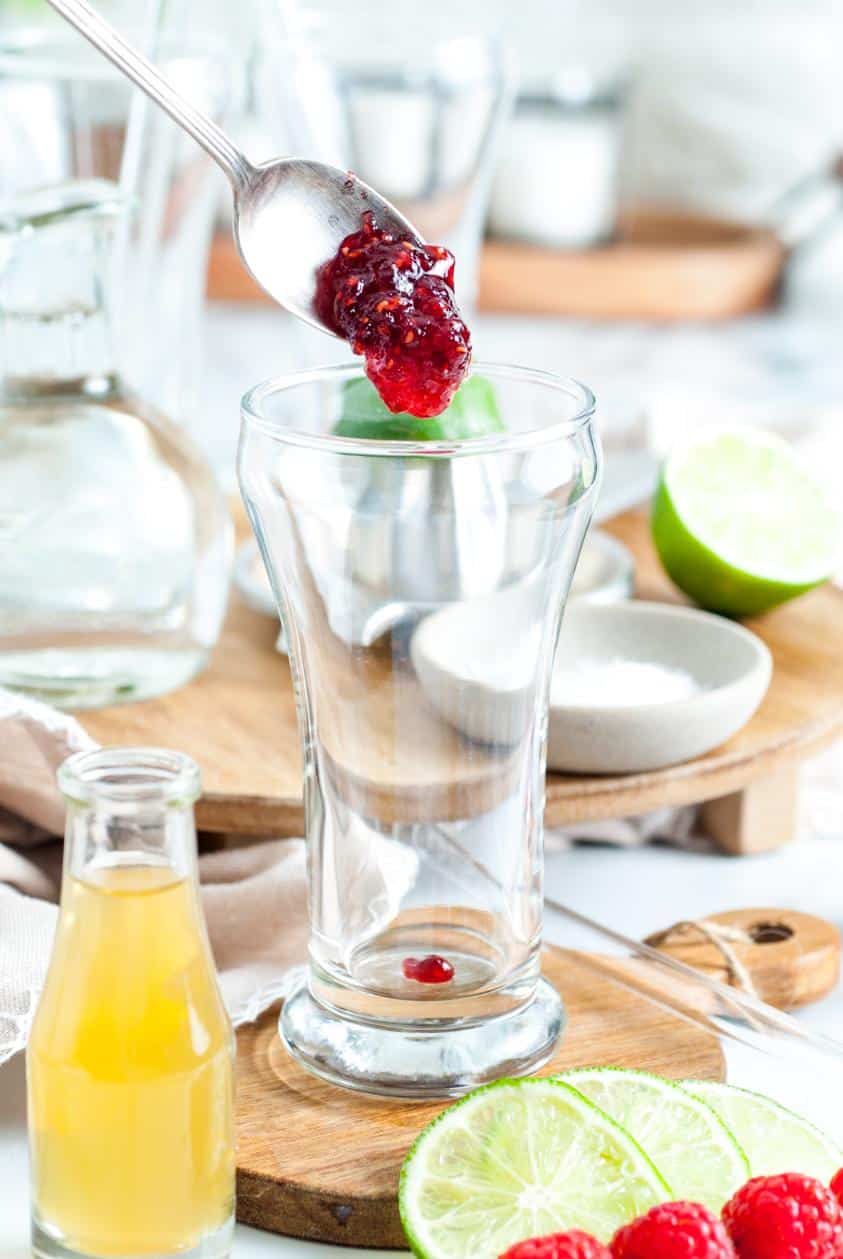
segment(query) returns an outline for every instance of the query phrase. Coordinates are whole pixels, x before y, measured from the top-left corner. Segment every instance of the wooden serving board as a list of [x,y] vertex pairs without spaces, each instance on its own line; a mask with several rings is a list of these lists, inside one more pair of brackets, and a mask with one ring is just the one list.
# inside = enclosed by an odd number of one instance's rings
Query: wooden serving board
[[[294,1063],[278,1038],[276,1006],[256,1024],[238,1031],[237,1176],[237,1216],[241,1222],[290,1236],[361,1247],[406,1249],[397,1209],[396,1195],[400,1165],[417,1134],[447,1104],[400,1102],[354,1094],[322,1082]],[[553,1058],[538,1074],[545,1075],[583,1065],[609,1065],[641,1068],[673,1078],[724,1078],[725,1065],[719,1041],[689,1016],[687,1020],[631,993],[599,971],[621,971],[625,963],[619,959],[593,959],[599,966],[594,970],[588,956],[549,947],[544,954],[544,972],[564,996],[569,1024]]]
[[[549,314],[584,318],[662,321],[726,319],[766,306],[775,298],[786,249],[772,231],[674,209],[642,208],[622,216],[617,241],[596,248],[568,251],[493,240],[485,243],[480,256],[478,305],[482,311]],[[209,264],[208,291],[210,298],[232,301],[269,301],[243,267],[230,234],[220,234],[215,240]]]
[[[720,748],[690,762],[658,771],[622,776],[547,775],[546,823],[552,826],[639,814],[661,806],[706,802],[704,821],[716,840],[729,851],[757,851],[792,838],[797,763],[843,733],[843,654],[839,650],[843,611],[843,592],[829,585],[749,623],[770,648],[775,662],[772,684],[762,706],[745,728]],[[196,811],[200,828],[220,834],[248,837],[283,836],[303,833],[301,754],[289,665],[273,648],[278,628],[268,617],[248,609],[234,592],[226,624],[209,669],[185,688],[154,700],[81,714],[88,731],[103,744],[149,744],[176,747],[195,757],[202,769],[205,791]],[[634,510],[604,526],[632,549],[637,561],[637,594],[644,598],[678,601],[653,552],[645,513]],[[473,782],[451,782],[447,772],[447,737],[439,729],[429,742],[441,760],[428,766],[430,781],[439,773],[443,792],[450,793],[456,814],[500,777],[500,764],[479,751]],[[410,768],[397,766],[388,784],[400,807],[402,776]],[[366,688],[366,677],[353,682]]]
[[735,317],[768,306],[775,297],[785,257],[784,247],[772,231],[678,211],[643,209],[622,217],[617,241],[586,251],[564,251],[500,241],[488,241],[481,255],[479,274],[479,305],[482,311],[546,314],[596,319],[651,321],[712,321]]

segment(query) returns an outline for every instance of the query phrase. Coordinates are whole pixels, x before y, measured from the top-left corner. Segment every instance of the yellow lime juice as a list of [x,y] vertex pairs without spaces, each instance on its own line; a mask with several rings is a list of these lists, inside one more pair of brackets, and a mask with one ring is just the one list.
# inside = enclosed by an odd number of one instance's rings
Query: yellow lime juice
[[190,1249],[227,1224],[233,1210],[234,1170],[232,1032],[220,996],[193,882],[159,866],[137,864],[88,870],[82,879],[66,876],[53,959],[27,1049],[34,1210],[41,1229],[71,1249],[91,1256],[166,1255]]

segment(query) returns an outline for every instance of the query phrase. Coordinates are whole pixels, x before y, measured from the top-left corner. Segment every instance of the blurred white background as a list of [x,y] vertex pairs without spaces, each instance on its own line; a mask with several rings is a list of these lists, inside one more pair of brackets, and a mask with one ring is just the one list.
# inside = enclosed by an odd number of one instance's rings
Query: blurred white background
[[[755,216],[801,175],[823,163],[843,140],[843,77],[840,73],[840,53],[843,40],[843,7],[835,0],[710,0],[694,5],[664,0],[519,0],[516,19],[509,21],[509,37],[520,63],[524,83],[543,79],[567,61],[586,61],[607,68],[632,69],[634,77],[624,185],[630,196],[692,204]],[[488,20],[489,5],[477,3],[478,20]]]

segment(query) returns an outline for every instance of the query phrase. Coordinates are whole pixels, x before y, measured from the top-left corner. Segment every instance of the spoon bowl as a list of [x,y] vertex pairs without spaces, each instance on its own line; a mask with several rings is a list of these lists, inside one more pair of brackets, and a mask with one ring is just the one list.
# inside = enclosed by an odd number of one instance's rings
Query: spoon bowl
[[246,170],[244,182],[235,188],[234,234],[242,261],[260,286],[288,311],[317,328],[334,333],[316,315],[313,302],[317,269],[336,254],[343,239],[360,228],[362,215],[371,210],[379,227],[417,243],[423,243],[416,230],[390,203],[350,172],[320,162],[299,158],[281,158]]
[[277,159],[255,167],[216,124],[180,95],[160,72],[85,0],[49,0],[50,5],[203,147],[228,177],[234,194],[234,232],[241,258],[256,281],[272,298],[296,316],[334,336],[334,331],[319,319],[313,306],[318,268],[336,254],[343,238],[360,228],[362,213],[372,210],[378,227],[422,244],[422,239],[409,222],[387,201],[351,173],[323,163],[294,157]]

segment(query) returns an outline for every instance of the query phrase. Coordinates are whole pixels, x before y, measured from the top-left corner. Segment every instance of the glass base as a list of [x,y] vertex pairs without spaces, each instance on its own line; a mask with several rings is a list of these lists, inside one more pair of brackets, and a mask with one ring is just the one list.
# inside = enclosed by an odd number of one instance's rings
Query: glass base
[[[131,1252],[119,1252],[110,1246],[106,1252],[110,1259],[227,1259],[232,1249],[235,1219],[233,1214],[226,1222],[212,1233],[206,1234],[198,1244],[192,1247],[169,1252],[158,1252],[144,1251],[142,1255]],[[31,1237],[32,1252],[36,1259],[101,1259],[101,1255],[75,1249],[58,1238],[35,1217],[32,1222]]]
[[0,685],[62,708],[94,708],[147,699],[182,686],[205,667],[209,654],[202,648],[173,650],[144,647],[91,647],[43,648],[27,651],[0,651]]
[[280,1036],[294,1059],[313,1074],[342,1087],[376,1095],[418,1099],[460,1096],[478,1086],[501,1078],[528,1075],[550,1059],[566,1023],[563,1003],[556,989],[544,979],[539,979],[533,998],[516,1010],[462,1027],[457,1020],[424,1029],[408,1023],[389,1024],[355,1020],[320,1005],[311,993],[306,981],[285,1000],[279,1023]]

